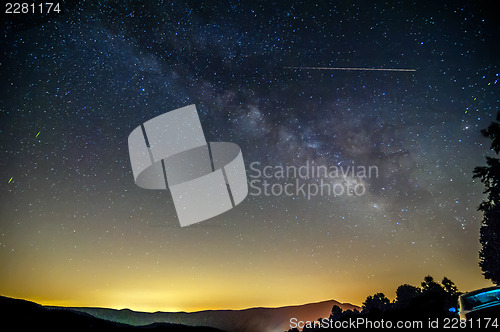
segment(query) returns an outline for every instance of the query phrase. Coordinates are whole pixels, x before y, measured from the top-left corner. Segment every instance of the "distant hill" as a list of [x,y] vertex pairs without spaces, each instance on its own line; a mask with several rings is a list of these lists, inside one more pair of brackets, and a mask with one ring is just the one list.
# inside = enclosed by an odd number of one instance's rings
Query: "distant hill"
[[158,312],[152,313],[138,312],[127,309],[120,310],[100,308],[69,308],[76,311],[86,313],[99,318],[115,322],[137,326],[161,323],[180,324],[194,326],[198,325],[214,327],[229,332],[281,332],[290,329],[290,319],[293,318],[304,321],[311,321],[316,320],[321,317],[329,317],[333,306],[336,305],[345,310],[360,310],[360,308],[354,305],[331,300],[320,302],[294,306],[290,306],[275,308],[254,308],[242,310],[211,310],[188,313],[184,312]]
[[46,307],[32,302],[0,296],[0,315],[2,322],[3,330],[7,329],[13,331],[19,330],[28,331],[41,331],[45,330],[54,331],[82,331],[91,330],[110,331],[121,330],[146,330],[165,331],[196,332],[207,331],[216,332],[220,330],[214,328],[186,326],[177,324],[159,323],[142,327],[138,327],[97,318],[81,311],[77,311],[61,307]]

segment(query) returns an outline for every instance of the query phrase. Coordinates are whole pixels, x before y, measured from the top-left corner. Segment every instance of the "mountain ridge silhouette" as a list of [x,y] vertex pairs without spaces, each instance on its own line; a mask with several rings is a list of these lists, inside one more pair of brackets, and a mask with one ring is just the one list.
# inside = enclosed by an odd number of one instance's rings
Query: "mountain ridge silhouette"
[[69,309],[77,311],[84,312],[93,316],[115,322],[128,324],[134,326],[147,325],[157,323],[165,323],[189,325],[189,326],[196,325],[208,326],[231,332],[252,332],[256,331],[263,332],[285,331],[290,328],[290,318],[296,318],[303,321],[316,320],[321,317],[328,317],[334,305],[338,306],[344,310],[362,310],[357,306],[347,303],[343,303],[333,300],[328,300],[319,302],[273,308],[267,307],[258,307],[243,309],[204,310],[192,312],[144,312],[127,309],[94,308],[88,307],[73,307]]
[[217,310],[204,310],[193,312],[144,312],[127,309],[116,309],[93,307],[73,307],[45,306],[26,300],[0,296],[0,311],[7,325],[32,329],[49,328],[56,331],[74,328],[80,329],[121,330],[153,329],[167,331],[219,331],[234,332],[266,332],[285,331],[290,328],[290,319],[295,318],[302,321],[315,320],[321,317],[328,317],[334,304],[345,310],[361,310],[358,306],[331,300],[305,304],[271,308],[267,307],[259,307],[236,310],[229,309]]
[[103,330],[107,331],[140,330],[149,330],[172,331],[199,332],[203,331],[218,332],[222,330],[208,327],[194,326],[187,326],[178,324],[160,323],[150,324],[142,326],[134,326],[127,324],[105,320],[83,312],[64,307],[55,307],[45,306],[26,300],[0,296],[0,310],[3,326],[8,327],[13,330],[42,330],[49,329],[52,331],[85,330]]

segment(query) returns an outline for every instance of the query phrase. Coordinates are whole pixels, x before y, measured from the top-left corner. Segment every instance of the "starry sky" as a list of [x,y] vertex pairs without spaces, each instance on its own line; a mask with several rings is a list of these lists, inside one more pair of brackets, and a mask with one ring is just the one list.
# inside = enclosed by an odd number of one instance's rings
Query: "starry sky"
[[[155,311],[281,306],[333,299],[360,305],[367,296],[380,291],[394,299],[396,286],[405,283],[416,285],[428,274],[439,280],[446,275],[463,291],[488,286],[478,266],[480,214],[476,208],[484,197],[481,184],[472,178],[473,167],[482,165],[490,144],[479,132],[493,121],[499,108],[499,24],[487,1],[417,1],[284,1],[280,2],[232,1],[122,1],[60,2],[61,13],[2,15],[0,79],[0,294],[52,305],[95,306]],[[208,141],[230,141],[240,146],[249,177],[252,161],[265,165],[377,165],[380,176],[362,180],[367,192],[359,196],[249,195],[239,206],[215,218],[187,227],[180,227],[169,192],[143,189],[134,184],[126,141],[131,130],[155,116],[195,103]],[[362,68],[407,68],[415,72],[296,69],[289,67]],[[318,179],[303,179],[310,184]]]

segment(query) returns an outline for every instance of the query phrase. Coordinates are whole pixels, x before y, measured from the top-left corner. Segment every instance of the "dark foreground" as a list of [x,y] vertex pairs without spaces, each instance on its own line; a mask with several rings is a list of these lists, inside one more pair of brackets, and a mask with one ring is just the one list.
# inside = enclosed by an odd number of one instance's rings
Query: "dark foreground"
[[145,326],[134,326],[103,320],[84,313],[74,311],[67,309],[62,309],[48,308],[29,301],[9,298],[0,296],[0,310],[3,326],[10,326],[12,330],[48,330],[52,331],[99,330],[111,331],[118,330],[135,330],[176,331],[196,332],[207,331],[215,332],[223,330],[207,327],[195,327],[175,324],[157,323]]

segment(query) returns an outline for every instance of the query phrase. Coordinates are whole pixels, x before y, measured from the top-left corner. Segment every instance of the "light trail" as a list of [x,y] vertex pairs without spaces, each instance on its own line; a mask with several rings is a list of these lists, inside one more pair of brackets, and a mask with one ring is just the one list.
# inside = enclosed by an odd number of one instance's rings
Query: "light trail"
[[367,68],[351,67],[353,68],[345,67],[285,67],[285,69],[309,70],[327,70],[348,71],[382,71],[403,72],[415,72],[416,70],[417,69],[395,68]]

